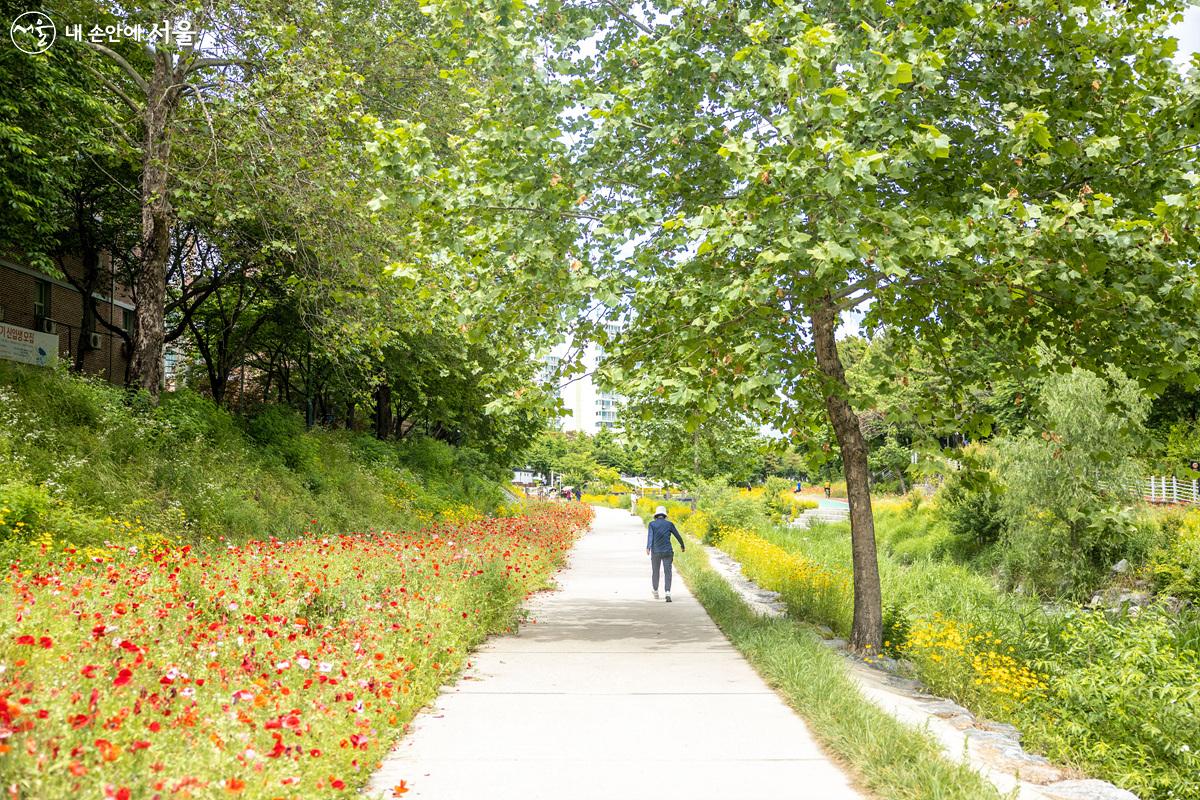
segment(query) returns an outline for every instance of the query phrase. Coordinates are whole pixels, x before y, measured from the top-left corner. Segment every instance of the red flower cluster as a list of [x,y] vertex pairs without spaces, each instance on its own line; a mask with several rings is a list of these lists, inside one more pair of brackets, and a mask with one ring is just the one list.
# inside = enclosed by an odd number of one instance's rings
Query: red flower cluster
[[516,606],[557,568],[592,512],[580,503],[532,506],[525,515],[428,528],[416,534],[377,532],[313,539],[255,541],[206,554],[185,547],[104,565],[68,558],[48,570],[29,572],[13,564],[0,604],[10,634],[0,641],[0,766],[6,795],[13,798],[82,797],[125,798],[220,797],[303,798],[349,796],[364,782],[409,719],[460,666],[468,650],[488,634],[510,626]]

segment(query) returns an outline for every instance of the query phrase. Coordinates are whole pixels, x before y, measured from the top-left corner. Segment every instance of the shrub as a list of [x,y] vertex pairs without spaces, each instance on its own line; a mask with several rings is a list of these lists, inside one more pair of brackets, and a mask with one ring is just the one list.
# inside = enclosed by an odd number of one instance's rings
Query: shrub
[[1172,616],[1160,610],[1146,608],[1136,617],[1076,611],[1055,643],[1055,652],[1037,665],[1049,675],[1049,691],[1021,715],[1029,742],[1056,757],[1113,780],[1146,799],[1200,797],[1200,739],[1195,722],[1200,716],[1200,658],[1195,650],[1180,649]]
[[1133,461],[1149,404],[1135,384],[1117,372],[1108,380],[1079,369],[1048,385],[1044,393],[1043,433],[1021,436],[1001,443],[999,469],[1007,488],[1002,500],[1005,523],[1000,560],[1011,585],[1023,585],[1042,595],[1079,596],[1089,591],[1112,563],[1122,557],[1141,558],[1148,548],[1143,529],[1128,509],[1134,498],[1124,486],[1133,485],[1139,469]]
[[312,470],[315,465],[317,454],[315,442],[304,437],[305,429],[303,420],[299,413],[293,409],[278,405],[263,406],[248,422],[247,431],[250,437],[268,453],[277,458],[292,471],[303,472]]
[[770,477],[762,489],[761,498],[764,512],[768,519],[774,522],[785,522],[790,519],[799,516],[805,509],[816,508],[818,503],[801,498],[793,489],[793,482],[787,479],[779,477]]
[[974,445],[963,451],[960,469],[950,472],[936,495],[937,508],[949,531],[957,539],[963,554],[974,554],[997,543],[1005,530],[1002,501],[1003,487],[995,475],[990,450]]
[[763,507],[763,501],[752,493],[742,493],[723,480],[718,479],[703,482],[697,487],[696,494],[698,506],[702,506],[710,518],[710,528],[707,543],[713,544],[718,543],[726,531],[736,529],[755,529],[768,525],[769,521]]
[[198,393],[186,389],[164,395],[154,414],[163,424],[163,432],[183,441],[203,440],[210,445],[225,446],[235,442],[241,437],[236,421],[232,415]]
[[1150,573],[1157,592],[1194,602],[1200,602],[1200,511],[1194,511],[1184,515],[1173,515],[1167,518],[1171,527],[1175,527],[1173,534],[1167,532],[1168,543],[1155,549],[1150,558]]

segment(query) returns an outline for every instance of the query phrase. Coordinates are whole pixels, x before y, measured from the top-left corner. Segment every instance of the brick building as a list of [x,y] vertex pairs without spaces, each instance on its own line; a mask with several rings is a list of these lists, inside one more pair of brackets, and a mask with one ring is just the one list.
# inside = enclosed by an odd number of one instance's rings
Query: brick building
[[[73,363],[81,348],[85,350],[83,366],[86,372],[104,376],[110,382],[120,384],[125,382],[128,357],[122,338],[97,321],[95,333],[85,341],[81,327],[83,319],[83,296],[71,283],[22,264],[10,257],[0,257],[0,322],[45,333],[57,333],[60,359]],[[127,289],[109,277],[107,287],[95,293],[97,316],[130,332],[134,324],[134,307]],[[81,273],[82,265],[77,258],[67,257],[62,267],[75,277]],[[103,273],[111,275],[106,255],[101,264]]]

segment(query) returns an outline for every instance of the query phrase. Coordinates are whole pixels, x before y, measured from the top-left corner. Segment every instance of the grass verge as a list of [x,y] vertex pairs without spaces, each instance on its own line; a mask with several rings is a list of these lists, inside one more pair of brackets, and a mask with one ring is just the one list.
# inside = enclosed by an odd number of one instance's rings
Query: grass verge
[[791,620],[758,617],[708,564],[706,555],[694,539],[692,549],[677,555],[676,562],[689,587],[728,638],[773,688],[804,718],[817,739],[849,768],[860,786],[887,800],[997,800],[1001,797],[995,787],[965,765],[950,763],[930,736],[897,721],[865,699],[846,675],[840,657],[826,648],[814,633]]

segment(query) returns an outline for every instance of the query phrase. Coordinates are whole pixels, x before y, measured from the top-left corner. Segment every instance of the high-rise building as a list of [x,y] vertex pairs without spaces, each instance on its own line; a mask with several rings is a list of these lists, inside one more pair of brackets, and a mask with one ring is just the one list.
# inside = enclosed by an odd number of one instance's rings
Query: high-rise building
[[[564,378],[557,375],[563,359],[576,357],[579,353],[570,341],[554,349],[544,360],[542,379],[556,387],[567,413],[558,420],[560,430],[582,432],[592,436],[604,428],[612,428],[616,423],[618,412],[623,399],[620,395],[596,383],[593,376],[604,355],[602,348],[590,343],[584,348],[581,358],[584,369],[583,373]],[[605,326],[611,336],[617,334],[621,327],[615,323],[609,323]]]

